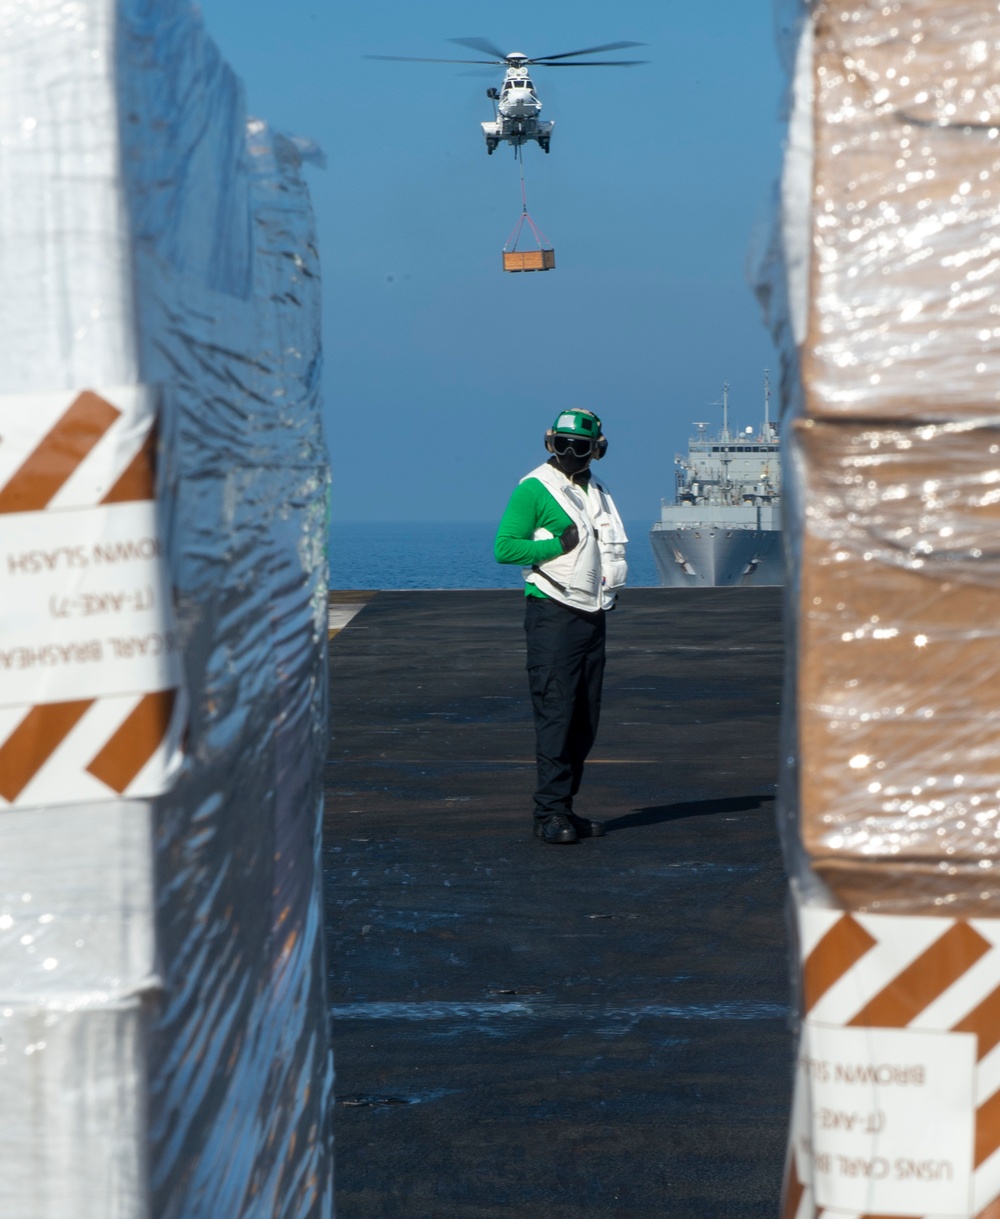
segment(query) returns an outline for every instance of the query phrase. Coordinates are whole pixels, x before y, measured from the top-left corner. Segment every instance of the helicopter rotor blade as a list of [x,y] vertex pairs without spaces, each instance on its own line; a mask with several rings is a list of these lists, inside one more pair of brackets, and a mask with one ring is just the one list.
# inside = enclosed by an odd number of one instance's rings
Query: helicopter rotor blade
[[497,57],[502,63],[506,59],[505,52],[485,38],[473,37],[469,38],[454,38],[447,41]]
[[613,66],[634,66],[648,63],[651,61],[643,60],[628,60],[626,61],[569,61],[555,62],[549,63],[545,62],[533,61],[536,66],[551,67],[578,66],[594,67]]
[[630,41],[620,41],[560,54],[537,57],[532,57],[531,62],[536,63],[544,61],[556,60],[572,58],[576,56],[646,45],[640,42]]
[[386,55],[366,55],[362,58],[375,60],[392,61],[472,64],[496,66],[498,61],[490,60],[471,60],[417,57]]

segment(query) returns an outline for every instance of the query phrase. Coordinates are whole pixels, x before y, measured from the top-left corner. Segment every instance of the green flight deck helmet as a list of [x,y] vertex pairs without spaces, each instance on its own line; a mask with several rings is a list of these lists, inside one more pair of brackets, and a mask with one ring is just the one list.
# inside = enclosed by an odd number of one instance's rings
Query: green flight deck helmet
[[553,438],[557,435],[570,436],[590,440],[593,446],[593,455],[596,460],[602,458],[607,450],[607,439],[603,436],[601,420],[594,412],[582,409],[572,408],[560,412],[552,426],[545,434],[545,446],[548,451],[553,452]]

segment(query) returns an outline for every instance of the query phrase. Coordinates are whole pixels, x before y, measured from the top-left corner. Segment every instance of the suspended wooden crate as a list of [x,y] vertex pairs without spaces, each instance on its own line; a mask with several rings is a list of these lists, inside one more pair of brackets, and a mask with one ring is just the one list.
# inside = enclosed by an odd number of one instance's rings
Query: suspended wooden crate
[[[554,249],[530,216],[524,203],[521,215],[503,249],[503,268],[505,272],[547,271],[555,268],[555,258]],[[517,246],[524,223],[528,225],[538,248],[531,250],[518,250]],[[524,201],[523,172],[522,170],[522,201]]]
[[551,270],[555,268],[555,256],[553,248],[543,249],[503,252],[503,264],[505,272],[519,272]]

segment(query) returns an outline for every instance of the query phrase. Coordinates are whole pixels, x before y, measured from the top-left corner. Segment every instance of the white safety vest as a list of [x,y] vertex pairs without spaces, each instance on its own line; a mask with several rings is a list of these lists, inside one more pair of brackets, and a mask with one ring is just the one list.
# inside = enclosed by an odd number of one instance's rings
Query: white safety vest
[[[572,481],[555,466],[545,462],[520,481],[535,478],[543,484],[577,527],[580,541],[574,549],[535,567],[523,569],[524,578],[556,601],[590,612],[613,607],[618,589],[625,584],[627,573],[625,546],[628,540],[620,516],[608,491],[592,477],[587,490]],[[534,531],[534,541],[554,537],[549,530],[541,528]]]

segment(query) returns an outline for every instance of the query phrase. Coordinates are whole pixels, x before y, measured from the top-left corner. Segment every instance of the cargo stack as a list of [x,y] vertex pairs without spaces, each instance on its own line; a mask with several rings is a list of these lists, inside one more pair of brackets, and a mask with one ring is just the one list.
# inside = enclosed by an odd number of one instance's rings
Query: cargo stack
[[0,1215],[8,1219],[328,1219],[332,1214],[332,1070],[326,997],[319,839],[326,729],[326,496],[329,474],[320,416],[319,260],[302,159],[314,150],[248,118],[242,87],[184,0],[82,0],[72,8],[41,0],[0,10],[0,481],[0,993]]
[[790,485],[789,672],[781,815],[797,913],[801,1038],[784,1205],[784,1219],[811,1219],[821,1212],[848,1215],[1000,1217],[1000,175],[1000,14],[996,6],[950,0],[865,3],[831,0],[811,6],[799,37],[783,216],[791,333],[785,438]]

